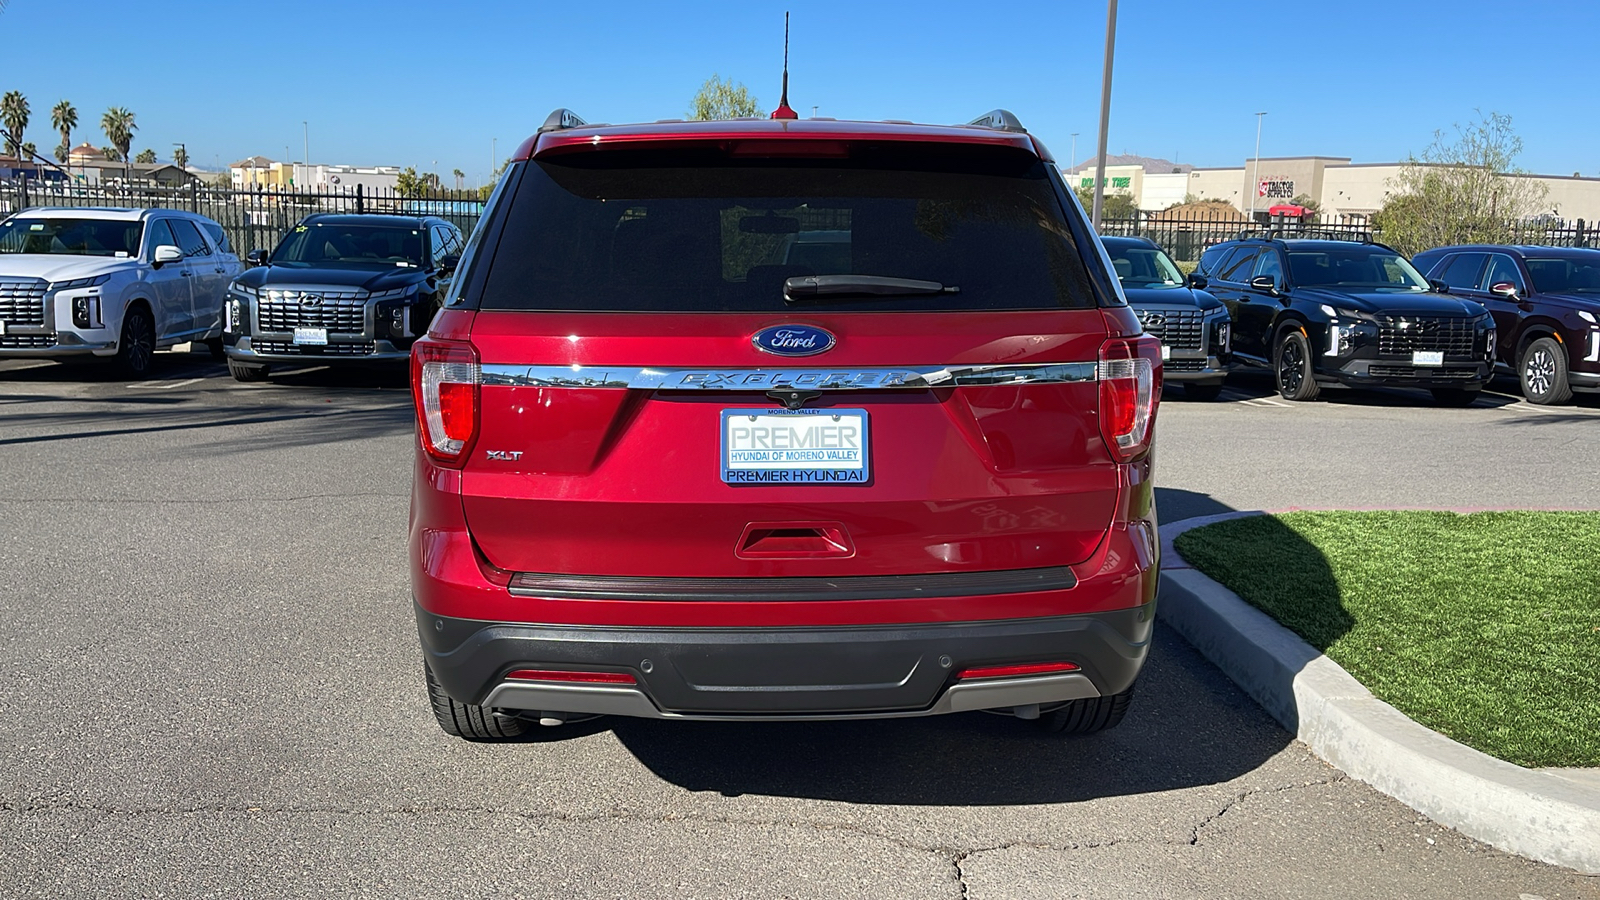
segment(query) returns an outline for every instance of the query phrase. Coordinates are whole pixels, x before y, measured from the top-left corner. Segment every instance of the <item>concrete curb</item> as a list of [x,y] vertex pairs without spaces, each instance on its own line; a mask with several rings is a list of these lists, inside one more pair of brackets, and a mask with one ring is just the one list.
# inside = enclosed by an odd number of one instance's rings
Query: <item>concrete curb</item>
[[1591,875],[1600,874],[1600,789],[1497,760],[1418,724],[1375,697],[1343,669],[1273,619],[1188,565],[1173,548],[1173,539],[1192,528],[1263,512],[1252,511],[1197,517],[1161,526],[1163,546],[1159,615],[1326,762],[1441,823],[1496,848]]

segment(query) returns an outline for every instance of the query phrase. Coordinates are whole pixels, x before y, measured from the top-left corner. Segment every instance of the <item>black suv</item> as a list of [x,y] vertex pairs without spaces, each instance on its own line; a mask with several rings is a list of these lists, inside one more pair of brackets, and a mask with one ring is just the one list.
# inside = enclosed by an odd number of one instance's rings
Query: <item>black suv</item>
[[1102,237],[1102,241],[1126,297],[1145,330],[1162,342],[1163,382],[1183,384],[1187,399],[1214,400],[1220,394],[1231,360],[1231,331],[1228,310],[1214,296],[1196,287],[1152,240],[1140,237]]
[[1600,391],[1600,249],[1478,245],[1440,248],[1417,254],[1413,262],[1440,289],[1485,305],[1497,323],[1501,360],[1516,369],[1525,398],[1535,404],[1560,404],[1570,400],[1574,391]]
[[1312,400],[1324,385],[1424,387],[1443,405],[1470,405],[1491,375],[1495,344],[1495,323],[1480,303],[1432,292],[1427,282],[1400,253],[1379,243],[1308,239],[1277,239],[1271,237],[1235,239],[1206,250],[1192,282],[1204,287],[1228,308],[1233,322],[1233,353],[1239,360],[1273,370],[1278,391],[1287,400]]
[[271,363],[408,360],[412,341],[426,332],[448,289],[464,243],[460,229],[438,217],[358,214],[318,214],[309,216],[288,232],[270,255],[257,249],[246,258],[252,266],[231,283],[224,311],[224,342],[230,373],[241,382],[265,379]]

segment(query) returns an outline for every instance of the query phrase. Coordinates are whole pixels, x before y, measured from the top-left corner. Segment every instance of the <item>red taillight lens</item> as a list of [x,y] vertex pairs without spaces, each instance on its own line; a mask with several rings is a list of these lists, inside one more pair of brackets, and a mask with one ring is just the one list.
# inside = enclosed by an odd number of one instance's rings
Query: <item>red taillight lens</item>
[[442,465],[456,467],[463,464],[476,435],[478,423],[479,391],[479,364],[476,349],[469,343],[423,338],[412,346],[412,384],[422,446],[431,458]]
[[1097,372],[1100,388],[1100,419],[1103,438],[1110,453],[1117,462],[1131,462],[1148,451],[1161,387],[1160,342],[1153,337],[1142,335],[1134,338],[1117,338],[1109,340],[1101,347]]
[[983,679],[1040,675],[1078,671],[1080,666],[1066,662],[1038,663],[989,666],[965,668],[956,675],[959,680]]
[[511,671],[505,676],[509,679],[520,680],[604,684],[637,684],[635,677],[629,673],[523,669]]

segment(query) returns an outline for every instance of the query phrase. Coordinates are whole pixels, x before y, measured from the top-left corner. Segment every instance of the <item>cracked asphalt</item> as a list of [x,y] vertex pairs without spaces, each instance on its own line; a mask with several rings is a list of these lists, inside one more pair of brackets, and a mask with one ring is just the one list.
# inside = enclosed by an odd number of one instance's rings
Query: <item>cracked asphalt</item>
[[[1600,880],[1502,854],[1440,827],[1317,760],[1177,636],[1161,630],[1130,715],[1119,729],[1092,738],[1061,741],[985,714],[890,722],[746,725],[603,720],[544,731],[516,746],[474,745],[445,737],[431,720],[422,687],[403,559],[412,429],[403,374],[315,369],[241,386],[203,357],[168,355],[158,376],[133,388],[97,371],[2,361],[0,366],[0,897],[879,897],[1600,898]],[[1354,395],[1296,408],[1267,405],[1260,381],[1241,378],[1220,404],[1168,403],[1162,408],[1159,473],[1165,521],[1232,508],[1304,506],[1591,506],[1571,488],[1600,467],[1600,406],[1544,411],[1499,396],[1466,410],[1435,410],[1411,394]]]

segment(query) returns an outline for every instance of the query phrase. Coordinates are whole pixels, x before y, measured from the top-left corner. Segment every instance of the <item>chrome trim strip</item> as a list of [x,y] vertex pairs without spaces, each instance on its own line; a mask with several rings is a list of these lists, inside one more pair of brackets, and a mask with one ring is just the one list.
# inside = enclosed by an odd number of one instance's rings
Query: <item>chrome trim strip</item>
[[919,717],[959,712],[1061,702],[1101,696],[1089,678],[1080,673],[1060,674],[956,683],[944,692],[930,708],[917,710],[871,711],[849,711],[833,713],[764,713],[758,710],[747,713],[683,713],[660,710],[640,687],[504,681],[494,688],[481,705],[492,708],[626,716],[645,718],[705,721],[813,721]]
[[1095,382],[1098,368],[1095,362],[957,366],[741,368],[737,369],[555,366],[531,366],[491,364],[481,365],[481,384],[496,386],[584,388],[622,388],[660,390],[763,391],[782,388],[831,390],[920,389],[939,387]]

